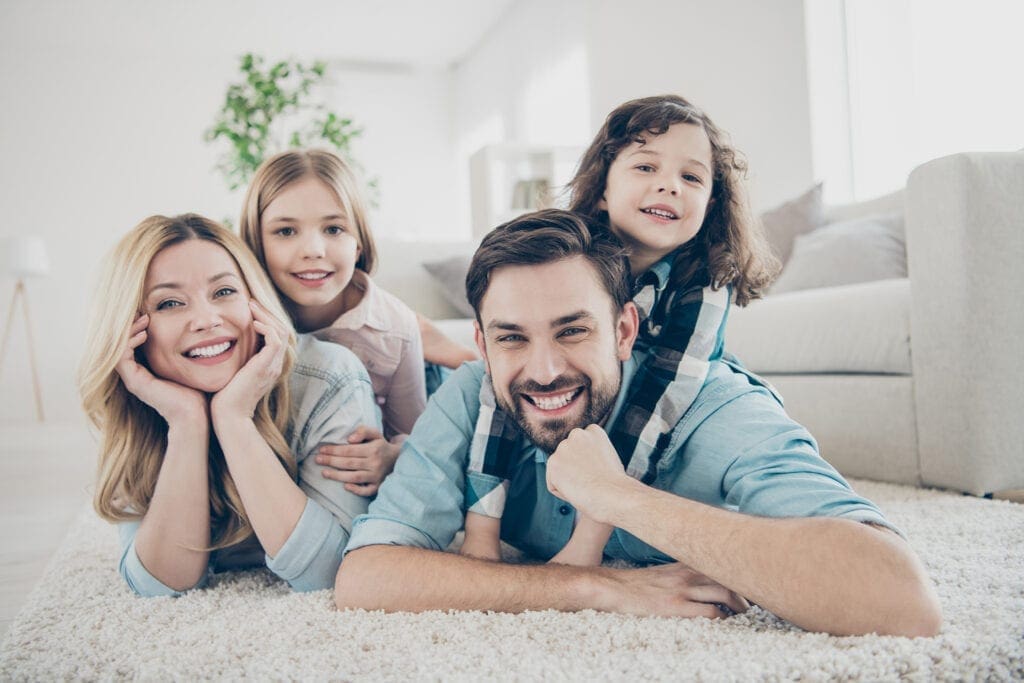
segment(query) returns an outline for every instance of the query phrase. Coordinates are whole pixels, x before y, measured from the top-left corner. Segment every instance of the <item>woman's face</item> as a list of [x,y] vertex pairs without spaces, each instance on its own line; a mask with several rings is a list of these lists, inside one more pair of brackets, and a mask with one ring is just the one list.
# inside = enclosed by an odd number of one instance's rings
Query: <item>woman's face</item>
[[200,391],[213,393],[223,388],[255,353],[256,338],[249,302],[250,296],[235,261],[224,248],[211,241],[191,239],[168,247],[159,252],[150,264],[144,285],[142,311],[150,316],[146,342],[141,347],[151,371],[157,376]]

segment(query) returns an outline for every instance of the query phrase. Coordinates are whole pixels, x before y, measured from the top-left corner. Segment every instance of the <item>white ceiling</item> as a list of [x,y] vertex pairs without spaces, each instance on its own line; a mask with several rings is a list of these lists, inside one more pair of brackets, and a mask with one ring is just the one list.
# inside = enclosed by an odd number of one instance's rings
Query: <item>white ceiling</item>
[[114,50],[130,54],[178,50],[205,54],[255,51],[271,56],[293,56],[419,67],[440,67],[449,65],[466,55],[516,0],[179,0],[173,3],[141,0],[0,0],[0,20],[7,31],[28,31],[43,44],[58,49]]

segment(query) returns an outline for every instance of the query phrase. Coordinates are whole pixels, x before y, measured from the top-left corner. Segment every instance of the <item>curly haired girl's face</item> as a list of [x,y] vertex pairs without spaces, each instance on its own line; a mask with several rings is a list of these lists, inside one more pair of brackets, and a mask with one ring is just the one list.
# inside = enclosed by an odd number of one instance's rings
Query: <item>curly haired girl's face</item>
[[608,212],[611,229],[630,250],[630,262],[634,275],[638,275],[664,256],[692,239],[700,229],[710,204],[713,176],[712,148],[707,135],[701,126],[679,122],[660,135],[648,135],[643,143],[634,141],[619,152],[609,169],[600,208]]
[[191,239],[165,248],[156,255],[149,266],[144,286],[143,311],[151,317],[147,329],[147,339],[142,348],[150,370],[157,376],[197,390],[212,393],[223,389],[254,353],[257,339],[249,306],[249,293],[234,260],[224,248],[210,241]]

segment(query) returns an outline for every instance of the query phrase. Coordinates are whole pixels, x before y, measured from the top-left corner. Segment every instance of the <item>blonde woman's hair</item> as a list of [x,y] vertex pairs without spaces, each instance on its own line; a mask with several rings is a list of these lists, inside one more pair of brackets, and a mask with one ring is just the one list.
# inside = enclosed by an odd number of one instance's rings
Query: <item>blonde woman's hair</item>
[[[225,249],[235,262],[251,297],[289,330],[292,326],[266,275],[242,240],[223,226],[193,213],[174,217],[150,216],[124,236],[103,264],[89,324],[87,340],[79,372],[79,388],[85,413],[101,435],[94,508],[100,517],[113,522],[142,518],[148,510],[167,445],[167,423],[156,411],[129,392],[114,368],[127,344],[129,330],[142,308],[144,282],[149,266],[156,255],[171,245],[194,239],[209,241]],[[243,541],[253,533],[238,492],[226,466],[220,447],[211,431],[209,466],[209,490],[212,548],[226,547]],[[258,402],[254,416],[256,427],[293,479],[297,476],[296,462],[286,442],[290,408],[288,378],[294,362],[295,336],[291,332],[282,372],[274,388]],[[138,362],[145,365],[143,353],[136,353]]]
[[354,231],[360,250],[355,267],[368,274],[372,274],[376,260],[376,248],[368,223],[365,205],[357,176],[350,166],[338,156],[330,152],[317,149],[284,151],[265,160],[257,170],[247,190],[239,223],[241,236],[256,255],[260,265],[266,268],[266,263],[261,226],[263,213],[267,207],[281,192],[294,183],[311,176],[320,180],[335,194],[337,199],[346,212],[350,228]]

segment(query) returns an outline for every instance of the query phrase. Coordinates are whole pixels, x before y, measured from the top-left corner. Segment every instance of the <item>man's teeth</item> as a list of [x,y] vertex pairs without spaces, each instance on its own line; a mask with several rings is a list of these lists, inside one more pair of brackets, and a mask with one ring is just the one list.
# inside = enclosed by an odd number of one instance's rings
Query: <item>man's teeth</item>
[[535,405],[543,410],[554,410],[563,407],[572,401],[576,394],[576,391],[571,391],[560,395],[540,397],[538,396],[530,396],[529,398]]
[[675,219],[678,217],[676,215],[670,212],[658,209],[652,208],[646,208],[641,210],[649,214],[668,219]]
[[295,273],[296,277],[306,280],[320,280],[328,277],[329,273],[325,272],[317,272],[313,273],[306,272],[302,273]]
[[212,357],[221,354],[230,348],[232,342],[224,342],[219,344],[192,349],[188,352],[188,356],[192,358],[199,357]]

